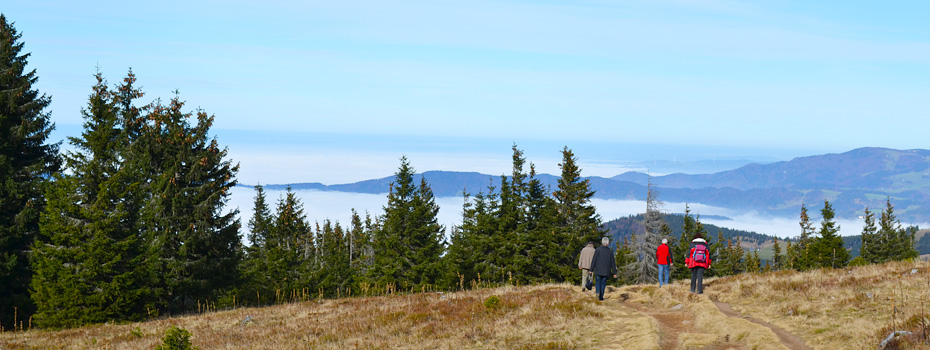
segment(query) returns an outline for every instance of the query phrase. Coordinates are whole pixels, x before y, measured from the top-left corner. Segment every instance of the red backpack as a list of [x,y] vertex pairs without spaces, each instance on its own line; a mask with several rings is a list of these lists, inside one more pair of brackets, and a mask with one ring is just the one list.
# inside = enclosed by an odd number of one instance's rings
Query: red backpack
[[706,263],[708,260],[708,256],[709,252],[707,246],[703,244],[697,244],[694,249],[692,256],[692,261],[696,263]]

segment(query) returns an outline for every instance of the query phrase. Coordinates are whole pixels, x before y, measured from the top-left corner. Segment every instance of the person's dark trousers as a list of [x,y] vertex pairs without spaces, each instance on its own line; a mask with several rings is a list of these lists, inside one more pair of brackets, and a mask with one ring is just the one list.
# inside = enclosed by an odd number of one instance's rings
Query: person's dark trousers
[[691,287],[690,291],[693,293],[702,294],[703,292],[703,275],[706,268],[697,266],[691,269]]
[[596,291],[598,298],[598,300],[604,300],[604,294],[607,281],[607,276],[601,276],[597,275],[595,280],[596,284]]

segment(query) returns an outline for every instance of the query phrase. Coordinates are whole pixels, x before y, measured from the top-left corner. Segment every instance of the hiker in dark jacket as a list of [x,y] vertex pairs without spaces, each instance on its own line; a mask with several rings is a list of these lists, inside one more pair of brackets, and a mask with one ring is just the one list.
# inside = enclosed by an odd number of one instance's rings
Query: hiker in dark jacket
[[700,233],[698,233],[692,242],[687,256],[686,257],[686,265],[692,272],[690,293],[703,294],[703,276],[705,269],[710,268],[711,262],[709,246]]
[[612,275],[615,279],[617,276],[617,269],[613,251],[608,247],[609,243],[609,238],[605,237],[601,240],[602,246],[596,249],[591,263],[591,272],[595,275],[596,293],[598,297],[598,300],[604,300],[604,294],[608,276]]

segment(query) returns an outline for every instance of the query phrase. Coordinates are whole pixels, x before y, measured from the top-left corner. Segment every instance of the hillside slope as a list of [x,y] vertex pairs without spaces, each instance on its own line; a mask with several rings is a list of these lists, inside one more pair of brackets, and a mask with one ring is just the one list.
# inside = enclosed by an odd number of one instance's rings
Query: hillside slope
[[[668,188],[681,188],[730,187],[741,190],[768,188],[839,190],[853,188],[875,190],[882,189],[891,191],[914,190],[926,190],[930,188],[930,149],[898,150],[872,147],[856,149],[839,154],[830,154],[801,157],[786,161],[764,164],[749,164],[732,170],[700,175],[674,174],[653,177],[652,182],[658,186]],[[611,179],[620,181],[631,181],[644,185],[643,173],[624,173]]]
[[926,310],[930,295],[930,265],[926,262],[899,262],[857,268],[803,272],[784,271],[766,274],[746,274],[705,280],[705,296],[688,293],[687,281],[678,281],[664,289],[651,284],[608,288],[607,301],[596,302],[590,292],[581,292],[578,287],[562,285],[487,288],[453,293],[427,293],[314,301],[259,308],[245,308],[137,323],[99,325],[61,331],[32,330],[0,333],[0,349],[54,348],[59,349],[107,348],[130,349],[150,349],[160,342],[161,333],[172,324],[192,331],[192,343],[204,349],[343,349],[347,348],[524,349],[691,349],[874,349],[893,329],[913,332],[897,342],[925,342],[930,326]]
[[[749,164],[733,170],[701,175],[673,174],[651,178],[663,201],[681,203],[699,203],[743,212],[784,217],[797,217],[802,203],[811,208],[820,207],[825,199],[831,201],[838,218],[858,218],[866,207],[874,209],[883,208],[885,199],[891,199],[899,219],[909,223],[921,223],[930,218],[930,150],[897,150],[881,148],[860,148],[845,153],[810,156],[768,164]],[[471,172],[428,171],[422,174],[438,197],[461,196],[465,191],[472,194],[489,191],[489,185],[499,189],[501,175],[490,175]],[[599,177],[588,177],[596,198],[624,200],[645,200],[647,174],[631,172],[609,178]],[[327,185],[316,183],[304,183],[265,185],[266,189],[282,189],[286,188],[368,193],[387,193],[393,176],[347,184]],[[557,186],[557,176],[539,173],[540,182],[553,188]]]

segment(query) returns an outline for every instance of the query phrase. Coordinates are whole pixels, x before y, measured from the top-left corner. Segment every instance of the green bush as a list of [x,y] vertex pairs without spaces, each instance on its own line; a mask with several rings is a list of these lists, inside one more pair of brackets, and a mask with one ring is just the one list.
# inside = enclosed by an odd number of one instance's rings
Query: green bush
[[190,343],[190,339],[191,333],[185,329],[174,326],[172,326],[165,330],[165,335],[163,338],[163,344],[157,346],[154,350],[196,350],[199,349]]
[[857,257],[851,261],[850,260],[849,266],[864,266],[870,264],[860,256],[859,256]]
[[493,295],[489,297],[484,301],[484,305],[488,311],[494,311],[499,309],[501,301],[499,297]]
[[144,335],[143,331],[139,328],[141,327],[136,327],[130,331],[131,335],[132,335],[138,338],[142,338]]

